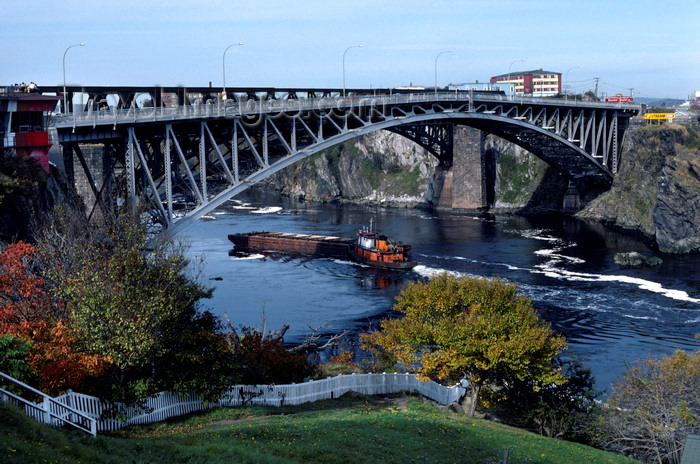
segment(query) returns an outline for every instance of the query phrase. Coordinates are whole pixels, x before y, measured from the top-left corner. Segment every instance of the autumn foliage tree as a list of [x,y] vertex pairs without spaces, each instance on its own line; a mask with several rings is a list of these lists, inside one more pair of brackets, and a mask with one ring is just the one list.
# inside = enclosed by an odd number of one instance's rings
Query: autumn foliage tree
[[181,246],[164,240],[149,243],[147,225],[142,223],[138,215],[127,214],[115,221],[107,221],[98,227],[87,224],[79,214],[58,211],[40,238],[40,246],[55,293],[64,302],[77,347],[86,354],[102,356],[110,360],[110,366],[99,381],[98,392],[104,399],[130,403],[162,390],[172,391],[192,388],[213,397],[233,381],[233,362],[221,324],[215,316],[200,307],[200,300],[210,297],[211,290],[200,283]]
[[414,282],[397,297],[398,302],[394,307],[403,317],[382,320],[380,330],[362,336],[365,348],[378,347],[394,356],[396,360],[405,370],[416,372],[420,378],[440,381],[466,379],[469,383],[470,400],[466,411],[470,416],[474,414],[481,389],[486,384],[497,384],[506,379],[534,379],[545,384],[563,382],[563,375],[553,362],[553,358],[566,347],[565,340],[539,319],[530,300],[517,294],[517,287],[497,279],[457,278],[444,274],[428,282]]
[[83,353],[72,348],[75,338],[69,326],[62,303],[49,293],[46,280],[38,274],[38,256],[35,246],[22,242],[5,246],[0,253],[0,335],[9,335],[28,343],[26,361],[34,375],[39,378],[38,388],[50,393],[57,393],[68,388],[75,388],[81,384],[86,377],[99,376],[107,362],[101,355]]
[[700,434],[700,351],[690,352],[677,350],[673,355],[657,359],[650,358],[632,365],[628,366],[622,380],[614,385],[612,393],[608,400],[610,407],[605,408],[598,424],[602,440],[612,444],[615,449],[644,462],[664,464],[676,464],[680,462],[688,434]]
[[315,371],[315,367],[304,354],[288,352],[285,348],[283,338],[272,333],[268,333],[251,327],[241,327],[239,331],[231,331],[230,341],[240,376],[240,383],[254,385],[269,384],[284,384],[301,382]]

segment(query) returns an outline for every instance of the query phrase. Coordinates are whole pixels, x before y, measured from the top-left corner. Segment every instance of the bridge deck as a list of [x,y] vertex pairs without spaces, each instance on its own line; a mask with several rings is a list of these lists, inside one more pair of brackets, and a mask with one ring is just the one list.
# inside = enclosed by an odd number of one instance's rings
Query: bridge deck
[[624,111],[638,111],[639,105],[620,103],[584,102],[559,98],[535,98],[529,97],[515,98],[511,96],[481,94],[471,99],[469,92],[456,91],[452,92],[377,95],[373,94],[316,98],[273,98],[261,100],[251,99],[245,100],[209,103],[199,103],[167,107],[134,107],[123,109],[112,108],[103,110],[90,110],[54,115],[54,125],[58,128],[86,126],[127,124],[224,117],[238,117],[259,114],[290,113],[302,111],[351,111],[363,107],[373,107],[420,103],[455,103],[500,102],[527,106],[534,105],[558,108],[604,109]]

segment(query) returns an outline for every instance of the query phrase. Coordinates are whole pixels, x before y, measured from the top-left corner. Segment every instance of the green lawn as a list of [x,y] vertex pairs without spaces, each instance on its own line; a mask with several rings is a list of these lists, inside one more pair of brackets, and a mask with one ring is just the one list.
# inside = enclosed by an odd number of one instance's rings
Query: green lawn
[[0,404],[0,462],[12,464],[33,463],[353,463],[496,463],[503,458],[504,450],[509,449],[509,463],[630,463],[634,461],[578,444],[544,438],[528,432],[481,419],[470,419],[461,414],[447,412],[425,403],[418,397],[397,396],[389,399],[372,397],[344,398],[295,407],[277,408],[248,407],[244,408],[222,408],[175,421],[130,429],[93,438],[77,431],[66,431],[42,425],[25,418],[18,409]]

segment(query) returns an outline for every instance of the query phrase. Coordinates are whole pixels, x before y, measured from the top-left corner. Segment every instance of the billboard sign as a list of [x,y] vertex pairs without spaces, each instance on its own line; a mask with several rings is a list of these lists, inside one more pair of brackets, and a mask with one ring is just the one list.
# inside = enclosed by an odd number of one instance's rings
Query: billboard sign
[[624,103],[633,103],[635,98],[631,97],[617,96],[615,97],[609,97],[605,98],[605,102]]
[[674,113],[645,113],[644,115],[644,119],[649,120],[668,120],[676,118]]

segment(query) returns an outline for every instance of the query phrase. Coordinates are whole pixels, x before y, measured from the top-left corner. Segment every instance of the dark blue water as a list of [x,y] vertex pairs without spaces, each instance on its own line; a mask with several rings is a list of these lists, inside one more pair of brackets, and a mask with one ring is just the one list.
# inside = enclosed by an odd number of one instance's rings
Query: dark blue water
[[[234,324],[261,326],[264,313],[267,330],[275,330],[287,323],[291,325],[285,341],[299,341],[313,328],[328,322],[326,329],[332,332],[364,330],[390,311],[396,297],[409,282],[445,272],[460,276],[496,276],[519,285],[522,292],[532,299],[541,316],[568,339],[569,350],[591,367],[600,388],[605,388],[624,371],[624,364],[651,356],[668,355],[676,348],[698,350],[694,335],[700,332],[700,257],[664,257],[664,263],[655,268],[622,269],[612,261],[617,251],[644,250],[644,244],[598,226],[559,216],[529,218],[498,216],[487,219],[460,214],[350,205],[304,204],[257,192],[237,198],[184,231],[193,255],[205,257],[204,278],[217,287],[208,305],[216,314],[227,315]],[[307,233],[351,237],[372,219],[379,231],[413,246],[412,257],[420,264],[412,271],[383,271],[341,259],[234,253],[226,235],[237,232],[270,231]]]

